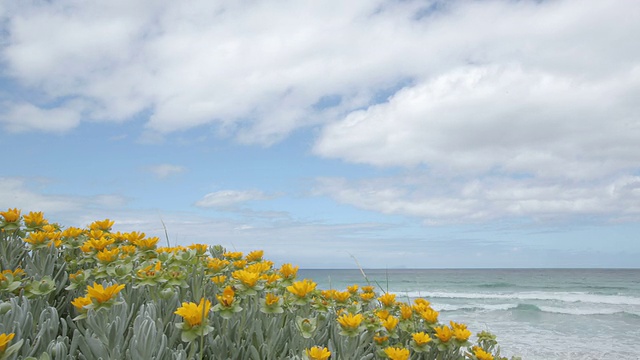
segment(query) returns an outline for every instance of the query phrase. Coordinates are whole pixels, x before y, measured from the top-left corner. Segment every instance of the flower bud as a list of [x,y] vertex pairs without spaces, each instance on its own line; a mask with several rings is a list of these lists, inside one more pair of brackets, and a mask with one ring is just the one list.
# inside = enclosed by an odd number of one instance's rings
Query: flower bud
[[4,315],[5,314],[10,310],[13,308],[9,302],[0,302],[0,315]]

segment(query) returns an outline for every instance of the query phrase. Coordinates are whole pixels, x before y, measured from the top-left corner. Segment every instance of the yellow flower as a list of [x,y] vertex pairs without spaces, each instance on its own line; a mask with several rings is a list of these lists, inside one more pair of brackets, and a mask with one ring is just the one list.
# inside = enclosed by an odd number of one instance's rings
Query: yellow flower
[[331,353],[326,347],[322,348],[318,346],[314,346],[314,347],[306,349],[305,352],[309,360],[325,360],[329,358],[331,354]]
[[341,325],[343,329],[348,330],[354,330],[358,328],[363,320],[363,315],[361,314],[356,314],[356,315],[349,313],[343,313],[337,320],[340,325]]
[[434,329],[436,333],[436,337],[437,337],[443,342],[448,342],[451,338],[453,335],[452,329],[445,325],[440,327],[435,327]]
[[407,320],[412,318],[413,312],[412,308],[408,305],[403,303],[400,307],[400,313],[402,320]]
[[107,219],[100,221],[95,221],[89,225],[89,229],[94,230],[96,230],[109,231],[115,222],[111,220]]
[[419,313],[422,318],[427,322],[431,324],[432,324],[436,323],[438,318],[439,312],[436,311],[429,307]]
[[97,253],[96,256],[98,260],[104,263],[108,263],[112,262],[117,259],[118,256],[120,252],[120,248],[115,248],[110,250],[106,249],[103,250]]
[[118,231],[119,232],[111,233],[110,232],[110,236],[114,239],[116,243],[121,243],[127,240],[125,234],[122,233]]
[[386,347],[388,348],[385,348],[384,352],[389,359],[394,360],[408,360],[410,355],[410,353],[408,349],[402,348]]
[[20,217],[21,211],[16,208],[12,209],[10,207],[7,211],[1,212],[0,213],[4,218],[5,223],[14,223],[19,221]]
[[223,291],[223,295],[216,295],[217,298],[220,304],[225,307],[230,307],[232,306],[235,299],[235,292],[231,286],[227,286]]
[[468,338],[473,334],[467,329],[457,328],[453,328],[453,336],[457,339],[455,340],[461,341],[463,342],[468,340]]
[[355,284],[351,286],[347,286],[347,291],[351,293],[352,294],[354,294],[358,292],[358,288],[359,288],[357,284]]
[[208,268],[214,270],[212,271],[218,272],[220,271],[230,263],[228,260],[221,259],[215,258],[213,258],[208,260],[207,266]]
[[272,274],[264,274],[260,277],[269,285],[276,283],[279,279],[281,279],[280,275],[274,273]]
[[130,243],[136,246],[136,242],[145,238],[146,234],[141,232],[137,232],[133,231],[135,232],[125,233],[121,235]]
[[222,256],[230,260],[239,260],[243,257],[243,253],[241,252],[225,252]]
[[226,281],[227,277],[228,276],[223,275],[219,275],[211,278],[211,279],[215,284],[219,286],[223,284]]
[[91,238],[99,239],[107,234],[106,233],[106,232],[102,230],[98,229],[93,229],[88,232],[88,237]]
[[86,241],[84,243],[81,249],[84,252],[90,252],[93,250],[100,251],[104,249],[108,246],[114,243],[116,241],[113,239],[107,238],[103,236],[99,238],[90,238]]
[[23,239],[23,241],[30,244],[34,246],[41,245],[47,242],[48,238],[47,233],[38,231],[39,232],[31,232],[27,237]]
[[125,285],[121,284],[122,285],[114,284],[105,288],[100,284],[94,283],[93,287],[87,285],[87,291],[88,295],[86,295],[92,299],[95,299],[99,303],[103,303],[109,301],[123,289],[124,289]]
[[351,294],[350,292],[346,291],[343,292],[337,291],[333,294],[333,299],[339,303],[345,303],[350,298]]
[[19,267],[14,270],[7,269],[2,271],[2,274],[10,274],[15,278],[17,278],[23,275],[24,275],[24,270],[23,270]]
[[390,315],[389,311],[384,309],[379,309],[374,311],[375,315],[381,320],[383,320],[387,319]]
[[47,232],[45,233],[48,240],[49,239],[50,240],[48,244],[48,246],[55,245],[53,246],[58,247],[61,245],[62,241],[61,242],[62,233],[58,231],[54,231],[56,232]]
[[81,269],[74,273],[70,273],[69,276],[70,281],[75,281],[75,279],[79,276],[84,273],[84,270]]
[[0,334],[0,353],[4,353],[9,343],[14,338],[15,334],[13,333],[5,334],[7,333],[4,333]]
[[158,243],[159,239],[158,237],[150,237],[152,238],[139,239],[134,242],[134,245],[138,247],[139,249],[144,250],[150,250],[155,248],[157,243]]
[[48,222],[44,217],[43,212],[29,212],[28,214],[23,216],[23,218],[24,222],[27,227],[33,228],[48,224]]
[[255,250],[246,255],[246,260],[249,262],[257,262],[261,260],[263,260],[262,259],[264,252],[263,250]]
[[256,284],[260,278],[260,274],[258,273],[248,271],[244,270],[237,270],[232,273],[232,277],[237,280],[238,280],[244,285],[249,288],[253,288]]
[[331,300],[333,299],[336,292],[337,291],[333,289],[329,289],[327,290],[321,290],[321,296],[326,300]]
[[248,271],[258,273],[262,273],[267,271],[271,269],[271,265],[272,266],[270,262],[255,262],[245,268]]
[[397,318],[393,316],[388,316],[386,319],[381,322],[382,326],[389,332],[393,331],[395,329],[399,322],[398,318]]
[[379,335],[374,336],[374,338],[373,338],[376,343],[376,344],[381,345],[389,339],[389,336],[387,335],[381,335],[377,334]]
[[432,340],[428,334],[424,332],[417,332],[419,333],[414,333],[412,334],[412,338],[415,343],[418,347],[421,347],[425,345]]
[[208,245],[202,244],[192,244],[188,246],[188,250],[189,249],[195,250],[197,254],[204,254],[208,249]]
[[288,279],[290,279],[296,276],[299,267],[295,265],[295,267],[288,263],[287,264],[283,264],[279,270],[279,271],[283,278]]
[[82,312],[86,311],[85,306],[92,304],[92,300],[89,296],[85,296],[83,297],[78,297],[74,299],[71,303],[77,310]]
[[246,266],[247,262],[246,260],[237,260],[232,263],[235,268],[240,269],[244,268]]
[[74,227],[70,227],[62,231],[62,236],[65,237],[74,238],[84,233],[84,230],[79,228]]
[[396,296],[395,294],[387,293],[386,293],[379,297],[378,296],[378,300],[386,307],[390,307],[394,305]]
[[362,286],[362,291],[366,293],[370,293],[374,291],[374,287],[372,286]]
[[154,264],[149,265],[137,271],[137,276],[142,278],[149,277],[154,277],[160,273],[162,269],[162,263],[159,261]]
[[364,292],[360,294],[360,298],[364,301],[366,302],[372,300],[375,296],[376,295],[372,292]]
[[463,330],[467,329],[467,325],[463,323],[457,323],[451,320],[450,323],[450,327],[455,330],[456,329],[463,329]]
[[489,353],[485,351],[481,348],[477,346],[474,346],[473,348],[474,354],[478,360],[494,360],[494,356]]
[[303,298],[315,289],[317,285],[316,283],[307,279],[302,280],[304,281],[295,281],[292,285],[287,287],[287,290],[291,293],[299,297],[299,298]]
[[124,254],[128,254],[130,255],[134,254],[137,248],[133,245],[121,245],[120,247],[119,245],[120,253]]
[[201,325],[203,321],[208,315],[211,308],[211,302],[202,298],[198,304],[191,302],[183,302],[181,307],[177,309],[174,313],[182,317],[187,322],[190,327]]
[[280,297],[272,293],[267,293],[265,298],[265,302],[267,306],[271,306],[279,303]]
[[473,334],[467,329],[467,325],[462,323],[457,323],[453,321],[450,321],[450,326],[453,331],[453,337],[454,337],[459,341],[466,341]]
[[418,313],[425,311],[425,310],[430,308],[430,302],[424,299],[418,298],[419,299],[415,299],[414,302],[413,310]]

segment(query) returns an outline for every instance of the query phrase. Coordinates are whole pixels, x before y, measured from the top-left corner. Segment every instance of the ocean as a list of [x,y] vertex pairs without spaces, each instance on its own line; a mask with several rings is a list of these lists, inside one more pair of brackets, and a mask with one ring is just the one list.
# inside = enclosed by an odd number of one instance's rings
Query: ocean
[[[496,335],[504,356],[520,355],[523,360],[636,360],[640,359],[640,269],[453,269],[449,270],[415,269],[399,269],[381,270],[363,270],[370,283],[383,290],[397,294],[397,299],[411,300],[420,297],[429,300],[435,310],[440,311],[440,322],[447,323],[451,320],[466,323],[472,332],[487,330]],[[343,289],[352,284],[366,285],[367,281],[359,269],[339,270],[307,270],[299,270],[298,278],[310,278],[317,282],[320,289]]]

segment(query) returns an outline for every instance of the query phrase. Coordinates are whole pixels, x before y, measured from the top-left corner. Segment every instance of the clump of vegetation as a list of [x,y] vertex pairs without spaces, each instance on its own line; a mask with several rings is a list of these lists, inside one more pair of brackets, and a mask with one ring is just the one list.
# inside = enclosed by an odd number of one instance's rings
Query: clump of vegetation
[[0,359],[316,359],[382,359],[501,360],[495,336],[485,332],[477,334],[477,342],[471,343],[472,332],[463,323],[440,324],[437,313],[425,299],[415,299],[412,304],[398,301],[393,293],[375,293],[374,287],[353,285],[343,290],[319,289],[311,279],[297,279],[298,266],[286,264],[276,267],[258,250],[246,254],[226,251],[223,247],[196,244],[186,247],[158,247],[158,239],[139,232],[120,233],[112,231],[113,222],[108,219],[91,223],[84,229],[50,224],[39,211],[23,215],[19,209],[8,209],[0,214]]

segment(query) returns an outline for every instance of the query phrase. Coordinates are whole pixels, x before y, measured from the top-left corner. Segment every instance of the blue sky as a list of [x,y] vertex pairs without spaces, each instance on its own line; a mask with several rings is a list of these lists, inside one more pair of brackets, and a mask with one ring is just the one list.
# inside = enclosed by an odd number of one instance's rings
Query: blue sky
[[241,251],[264,249],[267,257],[279,263],[290,262],[309,268],[356,268],[355,258],[365,268],[572,267],[640,267],[640,49],[636,37],[640,30],[640,5],[635,1],[373,1],[369,0],[306,2],[294,1],[90,1],[0,2],[0,143],[4,153],[0,175],[0,207],[44,211],[49,219],[71,226],[84,226],[96,219],[113,218],[119,231],[141,231],[164,239],[163,221],[171,244],[210,243]]

